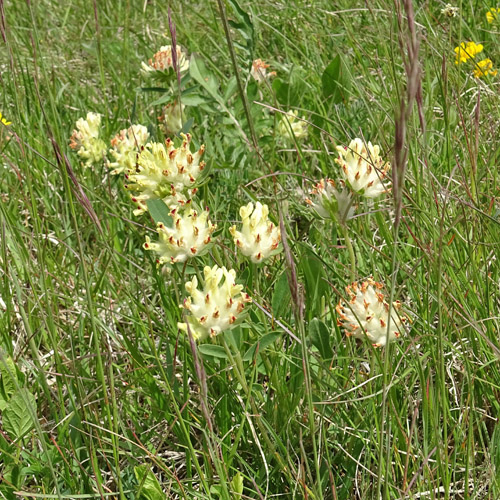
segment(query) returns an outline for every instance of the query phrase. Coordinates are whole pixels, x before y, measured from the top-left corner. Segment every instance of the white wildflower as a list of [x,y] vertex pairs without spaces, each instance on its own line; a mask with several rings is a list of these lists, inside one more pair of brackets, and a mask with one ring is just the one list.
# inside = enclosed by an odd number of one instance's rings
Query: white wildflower
[[333,219],[343,223],[352,218],[354,214],[353,196],[351,191],[345,187],[345,183],[341,180],[339,183],[341,190],[337,190],[337,184],[331,179],[326,178],[319,181],[309,192],[310,196],[304,200],[314,211],[320,217],[326,219]]
[[[220,268],[216,265],[211,268],[207,265],[204,269],[204,282],[203,290],[198,290],[198,281],[195,275],[191,281],[186,283],[186,289],[190,296],[186,298],[181,306],[189,312],[186,318],[191,333],[195,340],[202,340],[209,335],[213,337],[218,334],[233,327],[241,316],[246,303],[251,302],[249,295],[242,292],[244,286],[235,284],[236,274],[234,270],[228,270],[224,267]],[[187,332],[188,327],[187,323],[177,323],[180,329]]]
[[349,145],[349,147],[336,147],[340,157],[334,161],[340,165],[342,173],[347,184],[353,191],[368,198],[374,198],[388,191],[383,182],[390,168],[390,164],[384,161],[380,156],[380,147],[369,142],[366,146],[362,139],[356,138]]
[[407,320],[407,316],[400,312],[401,305],[399,301],[394,302],[391,311],[391,319],[389,319],[389,305],[386,301],[384,295],[381,291],[384,285],[370,279],[360,284],[355,282],[345,288],[349,297],[348,301],[341,300],[337,306],[338,324],[344,328],[346,335],[362,339],[367,338],[376,347],[385,346],[387,342],[387,332],[389,332],[389,341],[398,338],[404,331],[404,324]]
[[137,207],[133,214],[139,215],[147,211],[147,199],[162,199],[170,209],[185,205],[196,191],[193,187],[196,180],[206,164],[201,160],[205,147],[201,146],[197,153],[191,153],[189,146],[191,138],[189,134],[181,134],[183,141],[181,147],[175,148],[172,139],[167,139],[164,145],[160,143],[148,143],[143,151],[139,154],[136,165],[127,171],[126,176],[128,182],[125,187],[134,193],[131,198]]
[[292,134],[297,139],[303,138],[307,136],[307,123],[303,119],[298,117],[298,110],[294,110],[282,115],[281,119],[277,127],[277,135],[285,139],[289,139],[292,138]]
[[200,214],[193,209],[181,211],[176,209],[172,210],[170,214],[173,220],[172,227],[168,227],[163,223],[158,223],[157,230],[159,237],[159,241],[153,243],[148,236],[143,246],[147,250],[151,250],[158,254],[158,262],[162,264],[166,263],[171,264],[185,261],[189,258],[202,255],[208,250],[208,246],[211,240],[211,235],[216,228],[216,225],[211,223],[208,217],[208,208]]
[[85,166],[95,165],[103,161],[107,149],[104,141],[99,138],[99,132],[101,121],[101,115],[97,113],[87,112],[86,119],[82,118],[78,119],[76,123],[76,128],[72,133],[69,146],[74,150],[77,150],[78,156],[82,159]]
[[230,231],[236,244],[244,255],[250,258],[252,262],[257,263],[262,262],[270,256],[279,252],[279,246],[281,239],[280,231],[268,218],[269,211],[268,206],[257,202],[254,210],[254,204],[251,202],[240,208],[240,215],[242,219],[242,225],[241,232],[236,229],[236,226],[231,226]]
[[[149,75],[155,72],[164,72],[174,68],[174,63],[173,59],[172,48],[169,44],[161,47],[159,51],[154,54],[153,58],[149,59],[148,62],[142,62],[142,73],[145,75]],[[190,63],[185,53],[181,47],[177,44],[176,48],[177,66],[181,74],[188,71]]]
[[134,168],[137,156],[142,147],[146,144],[149,137],[149,133],[146,127],[142,125],[132,125],[130,128],[121,130],[111,141],[112,148],[109,152],[115,161],[109,162],[108,166],[113,169],[111,174],[118,174],[124,171]]

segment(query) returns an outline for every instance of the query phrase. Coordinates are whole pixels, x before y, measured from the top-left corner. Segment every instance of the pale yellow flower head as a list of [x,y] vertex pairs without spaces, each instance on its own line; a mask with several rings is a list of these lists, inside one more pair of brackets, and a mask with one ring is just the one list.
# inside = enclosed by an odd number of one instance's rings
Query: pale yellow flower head
[[488,57],[486,59],[479,61],[474,69],[473,74],[475,78],[481,78],[487,76],[493,76],[497,75],[498,71],[499,70],[493,69],[493,63]]
[[175,209],[170,212],[173,222],[172,227],[168,227],[164,224],[160,222],[157,226],[157,230],[159,237],[159,241],[153,242],[146,235],[146,241],[143,246],[145,250],[151,250],[158,254],[158,263],[163,264],[172,264],[185,261],[189,258],[202,255],[208,250],[211,239],[211,235],[216,228],[216,225],[211,223],[208,217],[208,208],[200,214],[194,209]]
[[[251,302],[250,296],[242,291],[244,286],[235,284],[236,274],[234,270],[228,270],[224,267],[220,268],[216,265],[211,268],[207,265],[204,269],[204,285],[202,290],[198,290],[198,281],[195,275],[185,286],[189,295],[180,306],[190,313],[186,316],[190,331],[195,340],[202,340],[209,335],[213,337],[220,333],[233,327],[241,317],[246,303]],[[186,323],[177,323],[180,329],[187,332],[188,327]]]
[[82,159],[85,166],[96,165],[104,160],[107,148],[103,140],[99,138],[101,119],[101,114],[90,112],[86,114],[86,119],[82,118],[78,119],[76,123],[76,127],[71,136],[69,145],[73,150],[77,150],[78,156]]
[[[145,75],[149,75],[156,72],[164,72],[174,68],[174,63],[172,55],[172,48],[169,44],[161,47],[159,51],[155,53],[153,57],[146,62],[142,62],[142,73]],[[181,47],[177,44],[176,48],[177,64],[181,74],[188,71],[190,63],[185,53]]]
[[376,347],[385,346],[387,342],[387,332],[389,332],[389,341],[399,337],[404,331],[404,324],[408,319],[403,313],[399,312],[401,305],[399,301],[394,302],[391,311],[391,318],[389,318],[389,306],[382,291],[383,285],[370,279],[359,284],[355,282],[345,288],[349,298],[348,300],[340,300],[336,308],[338,315],[338,325],[344,328],[346,335],[362,339],[367,338]]
[[251,202],[240,208],[240,215],[242,219],[242,226],[241,231],[236,230],[236,226],[232,226],[230,230],[235,243],[244,255],[250,258],[253,263],[260,263],[269,257],[279,252],[279,247],[281,239],[280,230],[268,219],[269,210],[267,205],[263,205],[259,202],[256,202],[255,209],[253,203]]
[[205,149],[202,145],[197,152],[191,153],[189,146],[191,138],[189,134],[181,134],[183,141],[181,147],[175,148],[172,139],[166,139],[165,144],[157,143],[148,143],[138,156],[136,165],[126,172],[127,183],[125,187],[133,193],[131,199],[138,206],[133,214],[141,214],[147,211],[146,200],[155,199],[162,199],[170,209],[185,205],[196,191],[193,187],[205,164],[201,159]]
[[270,79],[271,77],[276,76],[276,72],[268,72],[267,69],[270,65],[265,63],[262,59],[257,59],[253,61],[251,71],[251,75],[257,83],[261,83],[265,81]]
[[277,135],[285,139],[290,139],[294,137],[298,139],[306,137],[308,132],[307,129],[307,123],[298,117],[298,110],[294,110],[282,115],[281,119],[277,127]]
[[362,139],[356,138],[350,142],[349,147],[337,147],[340,156],[335,161],[341,168],[342,173],[346,183],[354,192],[359,194],[368,198],[373,198],[389,191],[384,184],[387,174],[390,169],[390,164],[384,161],[380,156],[380,147],[369,142],[366,144]]
[[459,46],[454,49],[456,55],[455,64],[461,64],[474,57],[479,53],[483,51],[483,45],[471,41],[466,43],[462,42]]
[[11,124],[12,122],[6,120],[6,117],[5,119],[0,111],[0,121],[3,125],[7,126]]
[[111,174],[118,174],[124,171],[134,168],[137,156],[142,147],[146,144],[149,137],[149,133],[146,127],[142,125],[133,125],[127,129],[124,129],[114,136],[110,143],[112,147],[109,152],[115,161],[109,162],[108,166],[113,169]]
[[[325,219],[333,219],[343,223],[352,218],[354,214],[353,196],[351,191],[345,187],[345,182],[341,180],[337,183],[331,179],[321,179],[309,192],[309,197],[305,197],[305,202],[309,205],[318,216]],[[338,188],[340,185],[340,191]]]
[[164,106],[162,110],[162,115],[158,118],[161,124],[161,127],[166,137],[171,137],[178,133],[182,129],[183,123],[183,113],[186,105],[180,105],[175,101]]
[[500,8],[490,8],[490,9],[486,14],[486,16],[488,23],[493,24],[491,23],[497,22],[499,14],[500,14]]

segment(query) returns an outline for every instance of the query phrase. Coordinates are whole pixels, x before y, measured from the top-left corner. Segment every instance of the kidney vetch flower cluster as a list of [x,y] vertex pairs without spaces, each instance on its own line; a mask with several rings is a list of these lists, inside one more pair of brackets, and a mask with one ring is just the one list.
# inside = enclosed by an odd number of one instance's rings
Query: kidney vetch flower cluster
[[152,242],[149,237],[146,237],[146,241],[143,246],[147,250],[154,250],[159,256],[158,263],[163,264],[167,263],[172,264],[180,262],[185,262],[189,257],[200,256],[205,253],[211,240],[211,235],[216,228],[216,225],[211,223],[208,217],[209,211],[207,207],[200,215],[194,208],[181,214],[178,209],[173,209],[170,213],[173,220],[173,224],[171,228],[160,222],[157,226],[157,230],[159,237],[159,242]]
[[[362,339],[367,338],[376,347],[385,346],[389,341],[399,337],[404,331],[404,324],[408,319],[402,312],[398,313],[402,304],[397,300],[390,308],[382,291],[383,285],[369,279],[359,284],[355,282],[345,288],[350,300],[340,300],[336,308],[338,315],[338,325],[344,328],[346,335]],[[391,317],[389,317],[389,309],[391,309]]]
[[76,128],[72,133],[69,146],[76,151],[78,155],[83,161],[84,166],[88,166],[97,164],[103,161],[106,153],[107,147],[103,140],[99,138],[101,121],[101,115],[97,113],[87,112],[86,119],[82,118],[78,119],[76,123]]
[[228,270],[224,267],[215,266],[211,267],[207,266],[204,269],[204,283],[202,291],[198,289],[198,281],[195,275],[185,286],[189,295],[181,306],[187,311],[186,322],[177,324],[179,328],[186,333],[189,329],[195,340],[202,340],[208,336],[212,337],[234,326],[241,315],[246,303],[251,302],[250,296],[242,291],[244,286],[235,284],[236,274],[234,270]]
[[126,170],[132,169],[136,162],[137,155],[143,146],[145,146],[149,137],[149,133],[146,127],[142,125],[132,125],[131,127],[122,130],[111,139],[111,148],[109,152],[114,161],[109,163],[109,167],[113,169],[111,174],[118,174]]
[[240,215],[242,219],[242,228],[239,232],[234,224],[230,229],[234,242],[241,251],[243,255],[250,258],[253,263],[260,263],[280,251],[279,247],[281,239],[280,231],[268,217],[269,210],[267,205],[263,205],[259,202],[256,202],[255,209],[252,201],[246,205],[240,208]]
[[134,214],[139,215],[147,211],[147,201],[153,199],[162,199],[170,209],[186,205],[197,190],[193,187],[197,178],[205,166],[205,162],[201,161],[205,148],[203,144],[196,153],[191,153],[190,148],[191,135],[181,134],[183,141],[181,147],[175,148],[173,140],[168,138],[164,143],[149,143],[138,156],[136,165],[126,172],[127,183],[124,187],[132,192],[131,200],[138,206]]
[[[142,62],[142,71],[144,75],[150,75],[159,72],[163,72],[171,70],[175,70],[174,66],[173,53],[171,45],[161,46],[160,50],[155,53],[153,57],[146,62]],[[177,45],[175,49],[177,65],[181,74],[188,71],[190,63],[185,53],[181,47]]]

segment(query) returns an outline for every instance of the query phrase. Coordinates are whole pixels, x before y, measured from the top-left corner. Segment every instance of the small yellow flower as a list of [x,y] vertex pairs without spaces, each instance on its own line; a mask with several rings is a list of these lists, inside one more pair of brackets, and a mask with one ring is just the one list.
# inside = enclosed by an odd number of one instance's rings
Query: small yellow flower
[[261,83],[266,80],[270,79],[271,77],[276,76],[276,72],[267,72],[267,68],[271,65],[265,63],[262,59],[257,59],[253,61],[251,71],[251,75],[257,83]]
[[126,170],[131,169],[135,166],[137,154],[146,143],[149,137],[149,133],[146,127],[142,125],[132,125],[130,128],[121,130],[111,141],[112,149],[108,150],[115,161],[108,163],[108,167],[113,168],[111,174],[118,174]]
[[[224,267],[220,268],[216,265],[212,267],[206,266],[204,270],[204,286],[202,291],[198,289],[198,281],[195,275],[191,281],[186,283],[185,287],[190,296],[186,298],[181,306],[190,313],[186,318],[191,333],[195,340],[202,340],[209,335],[213,337],[220,333],[233,327],[241,317],[246,303],[251,302],[250,296],[242,291],[244,286],[235,284],[236,274],[234,270],[228,270]],[[187,333],[188,327],[187,323],[178,323],[178,328]]]
[[339,191],[338,186],[333,179],[322,179],[309,191],[310,197],[305,198],[305,202],[309,205],[320,218],[337,220],[342,223],[353,217],[354,211],[352,192],[345,187],[345,182],[341,180],[339,183],[341,190]]
[[216,225],[211,223],[208,217],[208,208],[199,215],[197,211],[192,209],[181,214],[180,210],[174,209],[170,213],[173,220],[173,224],[171,228],[166,226],[160,222],[157,226],[157,230],[159,237],[159,242],[152,242],[149,237],[146,237],[146,243],[143,244],[144,249],[154,251],[159,255],[158,262],[161,264],[172,264],[186,261],[188,258],[202,255],[208,250],[208,246],[211,240],[211,235],[216,228]]
[[490,9],[486,14],[487,21],[491,24],[497,21],[498,16],[500,13],[500,8],[490,8]]
[[347,336],[353,336],[361,339],[368,338],[375,347],[385,346],[387,342],[387,332],[389,332],[389,341],[398,338],[404,331],[404,324],[408,318],[400,311],[401,305],[399,301],[394,302],[391,311],[391,318],[389,318],[389,306],[382,291],[383,285],[370,279],[360,284],[355,282],[345,288],[349,298],[348,300],[340,300],[336,308],[338,315],[337,321],[339,326],[343,327]]
[[478,62],[473,72],[474,78],[479,78],[490,75],[494,76],[499,72],[493,69],[493,62],[488,58]]
[[254,210],[254,204],[251,202],[240,208],[240,215],[242,219],[242,225],[241,232],[236,230],[236,226],[232,226],[230,230],[235,243],[240,249],[243,254],[248,257],[255,263],[260,263],[272,255],[277,254],[281,238],[280,231],[268,218],[269,211],[268,206],[257,202]]
[[350,142],[349,147],[337,147],[340,156],[334,161],[341,167],[342,173],[347,185],[356,193],[369,198],[373,198],[389,191],[385,185],[384,181],[390,169],[390,164],[382,159],[380,155],[380,147],[369,142],[366,144],[362,139],[356,138]]
[[157,119],[160,121],[163,132],[167,137],[171,137],[176,134],[182,129],[183,123],[183,112],[185,108],[185,104],[181,106],[175,101],[164,106],[162,110],[162,115]]
[[77,150],[77,154],[83,161],[85,167],[102,162],[104,160],[107,148],[103,140],[99,138],[101,119],[101,114],[90,112],[86,114],[86,119],[82,118],[78,119],[76,123],[76,127],[71,136],[69,145],[72,149]]
[[291,139],[293,136],[297,139],[303,138],[307,136],[307,123],[303,119],[298,117],[298,112],[296,109],[285,114],[283,114],[277,128],[277,135],[285,139]]
[[137,206],[134,214],[139,215],[147,211],[147,199],[162,199],[170,209],[185,205],[196,191],[193,187],[198,176],[204,168],[205,164],[201,159],[205,149],[204,145],[195,153],[191,153],[189,146],[191,139],[190,135],[180,134],[184,141],[180,147],[175,148],[172,139],[167,139],[164,145],[160,143],[148,143],[138,157],[136,164],[126,172],[127,183],[124,187],[133,192],[131,199]]
[[471,41],[466,44],[463,42],[457,47],[454,50],[456,54],[456,58],[455,62],[457,65],[465,62],[469,59],[473,58],[479,53],[483,51],[483,45]]
[[[172,50],[172,46],[168,45],[166,46],[162,46],[159,51],[154,54],[153,58],[149,59],[147,63],[142,62],[142,73],[147,76],[148,75],[155,72],[160,72],[167,71],[174,68],[173,63],[174,65]],[[190,62],[182,48],[178,44],[176,47],[177,65],[181,74],[186,72],[189,68]]]
[[12,122],[6,120],[3,116],[1,112],[0,113],[0,121],[3,125],[7,126],[11,124]]

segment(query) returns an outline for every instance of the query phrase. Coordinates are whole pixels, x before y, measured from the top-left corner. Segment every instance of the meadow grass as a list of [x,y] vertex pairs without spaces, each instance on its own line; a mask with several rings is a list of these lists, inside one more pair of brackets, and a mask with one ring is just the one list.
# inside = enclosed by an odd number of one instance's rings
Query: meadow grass
[[[0,0],[1,80],[0,112],[12,124],[0,128],[1,175],[0,212],[0,498],[234,499],[238,498],[379,499],[496,499],[500,497],[500,425],[499,248],[500,74],[474,79],[474,61],[456,65],[454,47],[471,40],[484,45],[483,55],[500,68],[500,23],[487,23],[486,12],[494,5],[482,0],[457,2],[457,17],[443,15],[444,2],[317,0],[311,3],[255,1],[181,2],[171,4],[177,43],[196,56],[184,88],[185,119],[195,147],[205,144],[208,174],[196,195],[218,227],[209,253],[166,271],[143,246],[145,236],[156,237],[150,215],[136,216],[122,176],[112,176],[103,163],[86,169],[68,143],[76,120],[91,111],[103,114],[101,134],[105,141],[134,122],[148,126],[152,140],[163,141],[158,121],[165,84],[148,81],[140,72],[141,64],[170,41],[168,3],[155,1],[75,0],[69,2]],[[335,146],[346,146],[355,136],[381,146],[382,156],[392,163],[392,192],[375,199],[363,199],[347,225],[317,219],[303,199],[316,180],[339,177]],[[252,299],[242,324],[197,344],[179,329],[186,282],[214,264],[231,267]],[[402,337],[382,349],[346,336],[335,309],[353,279],[362,281],[371,276],[384,284],[388,302],[399,300],[411,321]],[[228,229],[239,220],[239,208],[251,201],[269,204],[271,220],[281,229],[283,251],[259,266],[237,253]],[[283,111],[295,110],[307,121],[308,137],[290,140],[278,134]],[[278,75],[258,86],[249,76],[251,62],[263,58]]]

